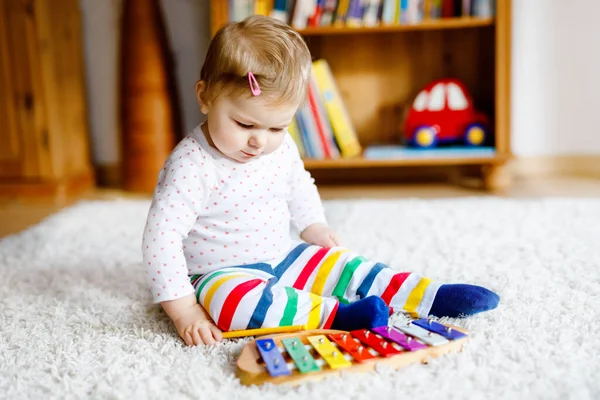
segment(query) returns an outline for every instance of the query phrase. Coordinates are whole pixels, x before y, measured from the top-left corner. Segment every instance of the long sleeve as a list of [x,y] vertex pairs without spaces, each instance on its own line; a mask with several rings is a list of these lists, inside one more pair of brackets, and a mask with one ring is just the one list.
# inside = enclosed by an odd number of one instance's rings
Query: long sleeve
[[289,183],[290,187],[290,196],[288,200],[288,205],[291,216],[292,223],[297,230],[301,232],[307,227],[315,223],[327,223],[322,202],[313,178],[305,168],[297,147],[295,143],[288,134],[282,146],[288,146],[291,159],[291,167]]
[[160,173],[153,200],[150,207],[143,235],[142,250],[147,279],[153,298],[154,303],[181,298],[194,292],[189,280],[187,264],[183,249],[183,241],[192,229],[207,199],[210,186],[210,168],[204,165],[201,153],[194,140],[188,137],[181,142],[169,157]]

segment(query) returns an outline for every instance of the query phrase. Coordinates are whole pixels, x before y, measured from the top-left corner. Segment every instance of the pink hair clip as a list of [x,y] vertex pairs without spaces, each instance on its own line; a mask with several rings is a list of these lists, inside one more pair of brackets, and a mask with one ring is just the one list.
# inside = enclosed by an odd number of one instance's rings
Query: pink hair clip
[[254,96],[257,96],[261,94],[261,90],[255,77],[252,72],[248,72],[248,78],[251,91]]

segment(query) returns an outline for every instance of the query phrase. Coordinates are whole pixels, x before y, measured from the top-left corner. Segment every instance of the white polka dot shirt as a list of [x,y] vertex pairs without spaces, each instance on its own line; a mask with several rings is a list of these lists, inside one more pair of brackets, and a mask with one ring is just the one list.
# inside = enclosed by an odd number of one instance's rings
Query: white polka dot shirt
[[144,231],[142,249],[147,278],[155,303],[184,297],[194,292],[188,276],[205,273],[226,267],[281,260],[291,248],[290,221],[300,232],[313,223],[326,223],[323,207],[313,179],[305,169],[293,139],[287,133],[283,144],[274,152],[247,163],[240,163],[228,158],[209,145],[199,125],[195,130],[178,144],[168,158],[160,173]]

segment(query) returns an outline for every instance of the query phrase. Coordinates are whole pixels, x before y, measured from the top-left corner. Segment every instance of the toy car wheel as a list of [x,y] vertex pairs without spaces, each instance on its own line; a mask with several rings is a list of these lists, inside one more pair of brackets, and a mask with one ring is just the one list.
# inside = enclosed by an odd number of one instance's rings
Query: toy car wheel
[[419,127],[415,129],[413,136],[413,143],[416,147],[425,148],[429,148],[434,147],[437,143],[437,133],[435,129],[430,126],[425,125]]
[[482,146],[485,142],[488,136],[487,131],[483,125],[478,123],[469,125],[465,130],[464,137],[465,144],[471,146]]

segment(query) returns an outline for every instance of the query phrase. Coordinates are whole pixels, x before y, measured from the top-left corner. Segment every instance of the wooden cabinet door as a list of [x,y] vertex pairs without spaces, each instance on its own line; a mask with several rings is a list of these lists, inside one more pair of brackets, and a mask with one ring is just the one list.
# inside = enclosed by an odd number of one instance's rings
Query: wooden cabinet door
[[9,44],[7,26],[6,0],[0,0],[0,105],[0,176],[12,176],[19,175],[21,168],[21,148],[18,135],[15,109],[11,71],[9,60],[10,60]]
[[0,178],[13,178],[21,180],[39,180],[47,176],[50,157],[48,147],[48,135],[45,122],[45,114],[40,71],[38,45],[32,0],[0,0]]

